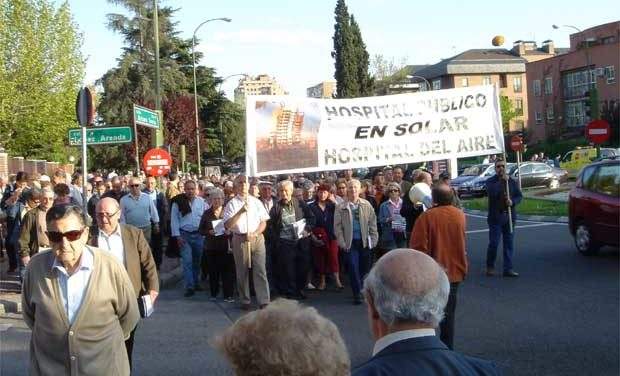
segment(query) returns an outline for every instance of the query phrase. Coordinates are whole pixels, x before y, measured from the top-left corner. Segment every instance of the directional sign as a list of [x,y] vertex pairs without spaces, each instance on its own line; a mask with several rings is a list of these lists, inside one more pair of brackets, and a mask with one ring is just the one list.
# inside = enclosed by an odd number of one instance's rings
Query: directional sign
[[590,140],[593,144],[601,144],[607,141],[610,137],[610,127],[608,122],[604,120],[592,120],[586,127],[586,138]]
[[160,129],[160,120],[158,112],[141,106],[134,105],[133,111],[134,115],[134,122],[137,124],[156,129]]
[[[87,129],[86,141],[88,145],[115,144],[132,142],[132,134],[131,127],[125,126],[119,127],[96,127]],[[69,129],[68,135],[69,139],[69,144],[72,146],[77,146],[81,145],[81,128]]]
[[149,150],[143,157],[143,164],[144,170],[147,175],[154,176],[162,176],[169,173],[171,168],[172,163],[172,159],[170,155],[166,150],[158,148],[154,148]]

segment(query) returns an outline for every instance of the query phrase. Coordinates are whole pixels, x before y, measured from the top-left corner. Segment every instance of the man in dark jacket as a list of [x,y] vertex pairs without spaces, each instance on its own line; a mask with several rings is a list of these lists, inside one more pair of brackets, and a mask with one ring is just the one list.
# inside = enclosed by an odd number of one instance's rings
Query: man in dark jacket
[[[270,212],[269,226],[270,230],[270,238],[274,247],[277,248],[278,260],[278,270],[281,281],[282,294],[288,298],[305,299],[306,297],[303,291],[306,285],[310,262],[310,252],[309,235],[315,224],[315,216],[305,203],[292,197],[294,188],[292,181],[286,180],[279,183],[278,190],[279,200],[275,203]],[[300,220],[305,220],[305,226]]]
[[[164,193],[157,189],[157,182],[155,178],[151,176],[146,179],[145,183],[145,187],[143,191],[145,193],[149,196],[155,205],[158,214],[160,227],[158,231],[152,231],[151,241],[150,244],[158,271],[162,261],[162,246],[164,229],[162,228],[166,223],[165,219],[168,215],[168,204]],[[151,229],[155,230],[155,228]]]
[[441,266],[426,254],[410,249],[397,249],[389,252],[378,261],[365,279],[364,288],[371,330],[376,341],[371,359],[353,371],[352,376],[380,376],[385,375],[398,376],[423,375],[427,376],[452,375],[499,375],[500,373],[495,364],[489,361],[464,355],[450,350],[436,337],[435,330],[442,317],[448,298],[450,288],[449,281]]
[[[512,262],[514,234],[514,226],[517,220],[516,207],[522,199],[522,194],[516,181],[510,178],[506,170],[506,161],[499,159],[495,163],[495,167],[496,175],[487,180],[486,185],[488,196],[488,215],[487,220],[489,227],[489,243],[487,251],[486,264],[486,272],[487,276],[491,276],[495,275],[494,265],[495,263],[500,237],[503,236],[503,273],[504,277],[518,277],[519,274],[514,271]],[[510,228],[508,212],[510,207],[513,229]],[[507,187],[509,190],[509,196],[507,193]]]

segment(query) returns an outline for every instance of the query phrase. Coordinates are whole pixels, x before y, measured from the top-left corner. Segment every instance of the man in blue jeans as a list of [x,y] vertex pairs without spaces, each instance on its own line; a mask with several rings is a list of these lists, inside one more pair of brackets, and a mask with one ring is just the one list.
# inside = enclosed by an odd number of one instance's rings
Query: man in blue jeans
[[348,264],[350,280],[354,299],[353,304],[358,305],[362,303],[361,291],[363,278],[371,268],[371,248],[376,245],[378,240],[377,221],[374,210],[368,201],[359,197],[361,184],[359,180],[351,179],[347,184],[347,196],[345,201],[337,206],[334,215],[334,231],[340,248],[344,250]]
[[[489,243],[487,251],[486,264],[486,276],[493,276],[496,274],[494,269],[500,237],[503,237],[503,277],[517,277],[520,275],[513,270],[512,258],[513,254],[514,227],[517,218],[516,213],[516,207],[522,199],[522,194],[516,181],[510,178],[506,170],[506,161],[499,159],[495,163],[495,167],[496,175],[487,180],[486,185],[488,196],[488,215],[487,220],[489,227]],[[508,208],[510,208],[513,227],[513,232],[510,228],[508,212]],[[509,187],[509,194],[507,194],[507,187]]]
[[184,296],[189,297],[193,296],[195,292],[202,290],[199,283],[199,277],[203,244],[203,237],[198,231],[200,222],[202,215],[206,209],[206,203],[202,198],[197,196],[197,187],[195,182],[190,180],[184,183],[184,189],[185,193],[177,196],[172,200],[171,215],[171,236],[175,238],[179,247],[186,291]]

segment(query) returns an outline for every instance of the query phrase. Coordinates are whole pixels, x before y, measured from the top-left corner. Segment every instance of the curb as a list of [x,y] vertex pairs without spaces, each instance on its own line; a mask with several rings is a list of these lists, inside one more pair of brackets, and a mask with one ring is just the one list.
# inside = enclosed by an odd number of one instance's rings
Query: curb
[[170,287],[175,285],[179,281],[183,278],[183,272],[181,266],[177,266],[176,268],[170,271],[159,274],[160,280],[160,287],[161,289]]
[[[558,217],[551,216],[531,215],[530,216],[526,215],[518,215],[518,220],[537,222],[563,223],[568,223],[568,217],[564,216]],[[467,209],[463,209],[466,214],[469,214],[485,216],[489,213],[485,211]]]

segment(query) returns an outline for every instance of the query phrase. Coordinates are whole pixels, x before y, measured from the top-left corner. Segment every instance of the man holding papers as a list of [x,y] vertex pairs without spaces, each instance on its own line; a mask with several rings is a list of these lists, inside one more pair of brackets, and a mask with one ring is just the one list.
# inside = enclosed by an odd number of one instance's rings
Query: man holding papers
[[278,261],[277,269],[281,279],[281,292],[286,298],[304,300],[306,296],[303,291],[307,282],[307,277],[310,265],[310,250],[309,235],[315,224],[315,216],[305,203],[293,197],[294,186],[292,181],[285,180],[279,183],[278,190],[279,200],[275,203],[270,212],[270,231]]
[[340,248],[345,250],[354,301],[353,304],[358,305],[362,304],[361,290],[363,277],[370,271],[372,257],[370,249],[378,243],[377,220],[374,210],[368,201],[359,197],[361,185],[358,179],[351,179],[347,184],[347,196],[345,201],[337,206],[334,216],[334,231]]

